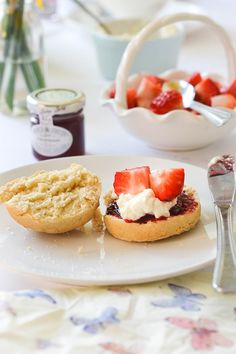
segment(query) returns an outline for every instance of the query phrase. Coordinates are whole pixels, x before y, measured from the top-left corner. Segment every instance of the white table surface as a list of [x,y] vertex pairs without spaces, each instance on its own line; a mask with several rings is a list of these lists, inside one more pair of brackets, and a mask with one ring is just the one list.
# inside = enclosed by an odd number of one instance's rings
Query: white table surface
[[[212,156],[224,153],[234,153],[236,149],[236,133],[217,143],[200,150],[180,152],[169,152],[154,150],[128,135],[119,124],[118,120],[114,116],[111,111],[100,106],[99,99],[101,92],[107,85],[100,74],[96,59],[94,48],[87,28],[71,20],[66,19],[62,23],[55,25],[55,30],[51,30],[45,37],[48,78],[48,86],[56,86],[78,88],[85,92],[87,99],[85,111],[86,121],[86,154],[95,154],[123,155],[128,154],[152,156],[168,159],[178,160],[206,168],[207,163]],[[224,53],[214,34],[202,27],[198,27],[188,35],[183,46],[179,62],[179,68],[189,71],[199,70],[209,72],[213,71],[225,76],[226,70]],[[37,161],[32,155],[29,136],[29,118],[19,118],[7,117],[0,113],[0,172]],[[228,31],[234,46],[236,46],[236,31],[235,22],[236,4],[235,0],[200,1],[191,2],[199,5],[211,16]],[[0,290],[9,290],[35,287],[56,286],[35,279],[10,272],[0,267]]]

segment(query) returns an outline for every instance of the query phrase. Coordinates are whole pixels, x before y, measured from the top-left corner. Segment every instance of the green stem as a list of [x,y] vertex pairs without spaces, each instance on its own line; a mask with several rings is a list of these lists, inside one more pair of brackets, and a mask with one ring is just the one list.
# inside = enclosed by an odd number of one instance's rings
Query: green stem
[[4,62],[0,62],[0,91],[1,89],[2,82],[4,71],[4,66],[5,68]]
[[[27,85],[29,92],[33,91],[39,88],[45,87],[45,83],[42,71],[39,63],[38,60],[31,60],[33,61],[29,61],[26,63],[22,63],[21,65],[21,69]],[[26,40],[24,30],[22,33],[21,39],[22,43],[21,48],[22,56],[24,56],[28,58],[30,58],[31,54]]]
[[15,85],[15,81],[17,70],[17,65],[16,63],[12,63],[11,66],[10,75],[6,91],[6,96],[5,94],[6,102],[7,104],[11,111],[12,109],[13,111],[14,101],[14,97]]
[[8,14],[8,16],[5,46],[5,58],[8,62],[9,67],[8,69],[10,74],[5,95],[6,102],[10,110],[12,110],[14,101],[15,83],[16,76],[17,70],[17,59],[19,58],[20,50],[20,46],[21,46],[20,42],[22,30],[24,5],[24,0],[18,0],[18,7],[14,9],[12,13]]
[[[20,67],[28,90],[30,92],[39,88],[45,87],[45,83],[42,71],[38,60],[33,60],[30,49],[29,49],[24,30],[23,18],[24,8],[24,0],[17,0],[17,7],[10,13],[6,12],[4,20],[6,37],[5,41],[4,52],[5,64],[0,62],[0,88],[4,72],[6,71],[6,75],[9,75],[5,95],[5,100],[10,110],[14,109],[14,96],[16,75],[18,66]],[[8,62],[6,70],[6,61]],[[8,5],[9,7],[9,0],[7,0]]]
[[[3,58],[7,58],[9,53],[10,45],[11,40],[10,42],[11,35],[14,31],[14,16],[10,14],[8,14],[6,10],[7,9],[9,5],[9,1],[7,0],[5,5],[6,7],[5,11],[6,13],[3,17],[2,24],[2,31],[6,32],[5,33],[5,36],[3,54]],[[1,88],[2,82],[5,69],[5,61],[3,61],[0,65],[0,90]]]
[[41,68],[37,60],[27,63],[23,63],[20,65],[23,75],[25,79],[28,90],[31,92],[39,88],[45,87],[45,83],[44,78],[42,73]]
[[42,88],[46,86],[44,76],[42,72],[41,67],[38,61],[39,60],[34,60],[36,61],[32,61],[31,63],[33,71],[34,72],[37,79],[37,85],[36,89],[38,88]]

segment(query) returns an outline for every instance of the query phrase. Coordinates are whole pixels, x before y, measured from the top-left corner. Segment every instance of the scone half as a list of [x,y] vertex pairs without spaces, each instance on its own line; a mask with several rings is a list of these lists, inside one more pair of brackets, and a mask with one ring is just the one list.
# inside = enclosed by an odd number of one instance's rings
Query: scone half
[[79,164],[73,164],[66,169],[51,171],[40,171],[29,177],[22,177],[12,181],[0,188],[0,202],[4,203],[9,213],[14,219],[18,223],[25,227],[35,231],[55,234],[56,233],[63,233],[80,227],[87,223],[93,216],[99,205],[99,201],[101,190],[101,184],[98,177]]
[[125,220],[115,213],[108,214],[108,211],[104,217],[105,224],[109,233],[116,238],[127,241],[140,242],[148,242],[160,240],[181,234],[193,228],[199,220],[201,212],[201,206],[196,192],[190,188],[186,188],[182,194],[186,203],[180,211],[174,213],[178,215],[172,215],[166,218],[152,219],[146,222],[130,221]]

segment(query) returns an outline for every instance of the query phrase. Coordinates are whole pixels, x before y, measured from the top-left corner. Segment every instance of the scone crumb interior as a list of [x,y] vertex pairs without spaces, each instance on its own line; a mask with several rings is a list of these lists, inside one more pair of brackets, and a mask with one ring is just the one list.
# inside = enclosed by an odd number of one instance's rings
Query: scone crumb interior
[[20,215],[27,213],[32,215],[36,218],[53,218],[64,215],[73,215],[78,213],[78,209],[89,208],[93,206],[95,200],[97,200],[96,196],[99,192],[100,188],[100,183],[98,177],[89,172],[87,169],[77,164],[72,164],[69,168],[61,170],[47,171],[39,171],[28,177],[22,177],[12,181],[0,188],[0,201],[15,207]]
[[92,220],[92,229],[95,231],[99,232],[103,230],[104,229],[104,225],[103,216],[101,212],[100,208],[97,208],[94,213]]

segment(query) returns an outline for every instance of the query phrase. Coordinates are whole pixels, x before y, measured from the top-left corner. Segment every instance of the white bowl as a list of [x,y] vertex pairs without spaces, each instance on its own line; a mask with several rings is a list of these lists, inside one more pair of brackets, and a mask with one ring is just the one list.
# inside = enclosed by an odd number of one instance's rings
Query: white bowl
[[[116,92],[115,99],[109,99],[108,90],[103,94],[103,103],[109,106],[118,118],[124,129],[134,136],[152,147],[165,150],[187,150],[201,148],[227,136],[232,132],[236,124],[236,111],[233,109],[233,117],[223,126],[217,127],[210,123],[203,115],[197,115],[185,110],[175,110],[163,115],[158,115],[147,109],[141,107],[137,107],[132,109],[127,109],[126,94],[126,90],[128,86],[132,86],[137,87],[144,74],[138,74],[130,77],[129,74],[132,63],[135,57],[145,40],[156,30],[162,27],[179,21],[190,20],[195,20],[203,22],[211,27],[219,37],[224,47],[226,56],[228,73],[228,82],[236,77],[236,65],[233,47],[226,33],[221,27],[208,17],[201,15],[183,13],[168,16],[161,19],[156,19],[147,25],[129,44],[123,56],[117,73],[116,82]],[[185,79],[190,74],[183,71],[175,70],[158,75],[168,79]],[[220,81],[225,84],[226,80],[221,78]]]
[[[194,114],[186,110],[175,110],[163,115],[158,115],[147,109],[140,107],[129,109],[124,108],[118,105],[115,100],[109,98],[109,90],[114,87],[114,82],[103,94],[102,99],[104,105],[109,105],[115,113],[124,129],[133,136],[141,140],[151,147],[163,150],[181,151],[197,149],[208,145],[223,138],[232,132],[236,124],[236,110],[233,117],[228,123],[221,127],[216,127],[203,116]],[[180,79],[186,79],[190,74],[183,71],[173,70],[162,74],[161,77],[171,80]],[[128,81],[128,87],[137,87],[143,76],[147,75],[147,73],[140,73],[130,77]],[[212,74],[207,76],[215,79],[216,76]]]
[[[105,21],[106,26],[111,30],[113,35],[109,35],[99,29],[95,29],[92,33],[92,36],[96,50],[97,58],[101,72],[104,78],[108,80],[114,80],[120,63],[125,50],[130,41],[146,24],[146,20],[140,19],[133,19],[115,19]],[[133,73],[143,70],[157,74],[166,70],[176,67],[180,50],[184,37],[184,30],[183,26],[180,22],[179,24],[174,24],[161,29],[159,32],[154,34],[151,39],[147,40],[133,62],[130,72]]]

